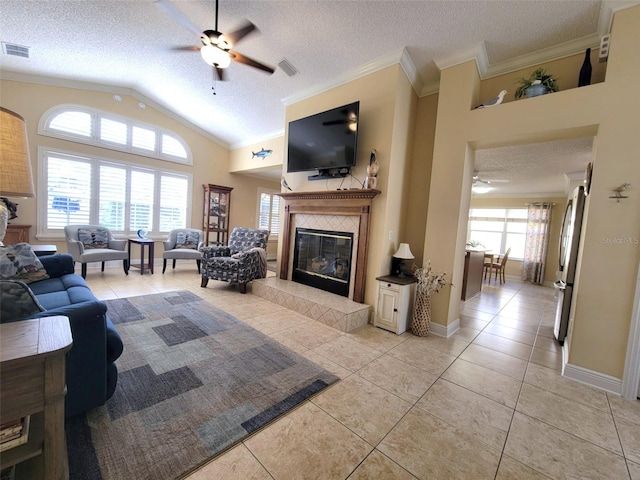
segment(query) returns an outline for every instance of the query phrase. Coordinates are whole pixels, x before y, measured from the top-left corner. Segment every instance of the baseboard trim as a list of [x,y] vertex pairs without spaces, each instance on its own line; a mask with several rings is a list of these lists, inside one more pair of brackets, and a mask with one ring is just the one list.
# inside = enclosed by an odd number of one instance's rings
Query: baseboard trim
[[430,331],[433,335],[445,338],[449,338],[459,330],[460,326],[460,321],[461,320],[457,319],[446,326],[436,323],[431,322],[430,327]]
[[618,378],[578,366],[566,363],[563,368],[562,375],[576,381],[605,391],[620,396],[622,392],[622,380]]

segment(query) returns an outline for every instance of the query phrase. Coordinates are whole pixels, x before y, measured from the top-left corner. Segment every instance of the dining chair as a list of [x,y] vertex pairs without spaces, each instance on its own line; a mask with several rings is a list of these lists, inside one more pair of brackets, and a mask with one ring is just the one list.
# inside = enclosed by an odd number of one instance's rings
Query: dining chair
[[500,279],[500,285],[506,283],[505,277],[505,273],[506,265],[511,249],[512,248],[508,248],[504,255],[496,261],[492,263],[492,269],[495,270],[495,274],[494,281]]

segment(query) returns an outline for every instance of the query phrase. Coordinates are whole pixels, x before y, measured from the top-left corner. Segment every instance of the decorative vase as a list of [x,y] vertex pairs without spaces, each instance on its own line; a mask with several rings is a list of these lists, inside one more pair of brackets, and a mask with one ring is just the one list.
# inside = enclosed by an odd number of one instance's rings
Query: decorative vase
[[592,67],[590,57],[591,50],[589,47],[586,51],[584,61],[579,74],[579,81],[578,85],[579,87],[583,86],[590,85],[592,72]]
[[431,314],[431,310],[430,295],[427,293],[421,293],[417,292],[414,308],[413,317],[411,328],[412,333],[417,336],[426,336],[429,334]]
[[529,98],[537,96],[546,94],[549,90],[548,87],[542,84],[534,84],[536,85],[532,85],[525,89],[525,94],[527,98]]

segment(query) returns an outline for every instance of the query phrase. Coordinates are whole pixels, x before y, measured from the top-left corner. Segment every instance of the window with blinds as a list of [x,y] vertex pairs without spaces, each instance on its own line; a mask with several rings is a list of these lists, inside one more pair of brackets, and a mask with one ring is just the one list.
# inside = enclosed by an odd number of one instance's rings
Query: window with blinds
[[521,260],[524,256],[524,251],[526,239],[527,215],[527,208],[470,208],[469,213],[469,220],[467,238],[467,242],[479,242],[485,248],[495,253],[504,253],[507,249],[511,248],[510,258]]
[[41,119],[38,129],[40,134],[72,141],[159,159],[189,165],[193,164],[191,152],[186,143],[176,134],[156,126],[144,124],[135,120],[116,116],[104,111],[78,105],[59,105],[46,112]]
[[276,191],[259,190],[258,221],[258,228],[269,230],[271,238],[277,238],[279,230],[280,216],[280,197],[274,194]]
[[69,224],[99,224],[109,228],[116,233],[129,234],[145,228],[152,235],[163,235],[176,228],[185,228],[190,214],[192,177],[181,173],[116,162],[107,159],[81,156],[40,148],[39,168],[41,177],[46,185],[47,195],[38,195],[38,234],[58,236],[62,234],[63,227]]

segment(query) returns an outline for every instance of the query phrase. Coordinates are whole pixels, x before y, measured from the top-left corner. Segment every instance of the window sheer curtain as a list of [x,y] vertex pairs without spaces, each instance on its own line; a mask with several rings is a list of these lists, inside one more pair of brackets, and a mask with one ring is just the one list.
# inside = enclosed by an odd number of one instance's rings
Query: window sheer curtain
[[542,284],[544,280],[544,276],[549,239],[549,235],[551,220],[552,203],[545,202],[543,203],[528,204],[528,213],[526,237],[522,276],[522,280],[531,282],[537,284]]

